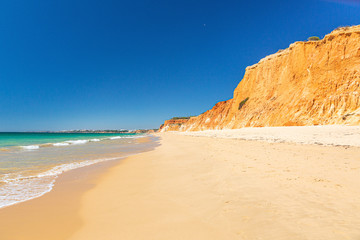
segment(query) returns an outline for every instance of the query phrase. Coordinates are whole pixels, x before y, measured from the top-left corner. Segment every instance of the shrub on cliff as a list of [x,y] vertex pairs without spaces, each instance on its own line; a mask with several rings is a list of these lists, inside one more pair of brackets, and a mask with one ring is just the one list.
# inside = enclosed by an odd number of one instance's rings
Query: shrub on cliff
[[316,36],[311,36],[313,37],[309,37],[308,40],[309,41],[319,41],[320,39],[320,38]]
[[249,97],[246,98],[242,101],[240,103],[238,109],[239,110],[242,108],[249,99]]
[[187,117],[174,117],[170,119],[172,120],[176,120],[185,119],[189,119],[194,116],[189,116]]
[[191,117],[195,117],[193,116],[189,116],[185,117],[175,117],[171,118],[171,120],[175,120],[186,119],[190,119]]

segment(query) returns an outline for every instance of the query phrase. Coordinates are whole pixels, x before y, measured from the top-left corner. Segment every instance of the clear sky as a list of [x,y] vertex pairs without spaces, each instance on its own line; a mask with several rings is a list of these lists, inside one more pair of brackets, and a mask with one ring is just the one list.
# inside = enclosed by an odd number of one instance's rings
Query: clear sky
[[32,0],[0,0],[0,131],[58,130],[67,129],[113,129],[156,128],[166,119],[176,116],[197,115],[209,109],[217,102],[231,98],[233,91],[243,76],[246,66],[254,64],[267,55],[288,47],[294,41],[306,40],[310,36],[323,36],[339,26],[360,24],[360,1],[321,0],[283,1],[255,0],[251,1],[231,0],[212,1],[183,0],[179,1],[165,0]]

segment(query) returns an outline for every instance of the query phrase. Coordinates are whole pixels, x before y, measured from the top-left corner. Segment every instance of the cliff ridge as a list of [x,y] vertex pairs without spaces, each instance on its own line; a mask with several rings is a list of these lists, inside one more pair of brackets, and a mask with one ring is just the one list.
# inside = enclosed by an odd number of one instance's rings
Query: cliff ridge
[[360,26],[346,27],[335,30],[318,41],[296,42],[290,45],[287,49],[279,51],[260,60],[257,64],[247,67],[244,77],[234,91],[233,98],[226,101],[217,103],[212,109],[196,117],[192,117],[185,122],[177,124],[176,129],[167,128],[166,121],[162,130],[193,131],[215,129],[233,129],[245,127],[286,126],[325,125],[337,124],[360,125]]

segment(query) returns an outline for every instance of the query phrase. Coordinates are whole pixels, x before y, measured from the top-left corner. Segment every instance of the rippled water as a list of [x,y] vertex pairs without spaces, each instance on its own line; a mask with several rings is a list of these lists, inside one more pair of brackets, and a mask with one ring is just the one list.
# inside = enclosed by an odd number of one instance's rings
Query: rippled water
[[125,134],[85,134],[53,136],[49,136],[42,134],[42,136],[30,136],[25,134],[14,136],[7,135],[7,140],[5,134],[0,135],[0,142],[2,147],[0,153],[0,208],[40,196],[52,189],[56,177],[63,172],[73,169],[93,164],[104,161],[119,159],[135,153],[143,151],[154,146],[154,141],[147,142],[139,141],[145,135]]

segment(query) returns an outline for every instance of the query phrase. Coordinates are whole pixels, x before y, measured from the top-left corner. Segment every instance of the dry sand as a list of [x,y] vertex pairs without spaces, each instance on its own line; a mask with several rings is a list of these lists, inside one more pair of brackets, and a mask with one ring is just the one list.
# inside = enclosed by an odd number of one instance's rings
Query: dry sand
[[211,130],[192,132],[181,132],[181,134],[193,136],[203,136],[221,138],[226,138],[248,140],[252,140],[272,142],[287,142],[305,144],[327,145],[332,146],[355,146],[360,147],[360,126],[330,125],[326,125],[324,126],[305,126],[283,127],[271,127],[249,128],[222,130]]
[[126,239],[266,239],[286,240],[309,239],[319,240],[360,239],[360,148],[274,143],[233,139],[188,136],[172,133],[161,134],[161,145],[152,151],[129,157],[100,178],[96,187],[85,193],[79,210],[83,225],[72,235],[71,240]]

